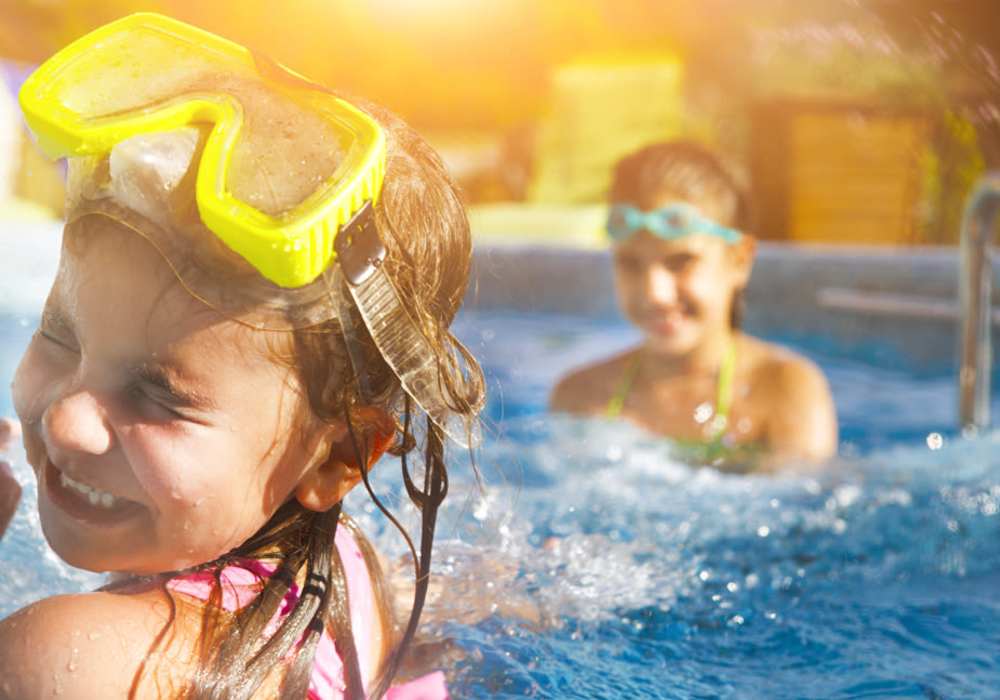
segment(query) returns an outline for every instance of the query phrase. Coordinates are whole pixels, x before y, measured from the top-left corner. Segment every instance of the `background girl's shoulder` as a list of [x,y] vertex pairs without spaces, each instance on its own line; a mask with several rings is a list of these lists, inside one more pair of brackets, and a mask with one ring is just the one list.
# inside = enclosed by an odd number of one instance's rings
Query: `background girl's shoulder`
[[752,382],[776,390],[786,389],[801,381],[805,381],[810,385],[820,382],[826,387],[826,381],[819,367],[806,357],[786,347],[743,334],[739,338],[738,356],[741,369],[750,373]]

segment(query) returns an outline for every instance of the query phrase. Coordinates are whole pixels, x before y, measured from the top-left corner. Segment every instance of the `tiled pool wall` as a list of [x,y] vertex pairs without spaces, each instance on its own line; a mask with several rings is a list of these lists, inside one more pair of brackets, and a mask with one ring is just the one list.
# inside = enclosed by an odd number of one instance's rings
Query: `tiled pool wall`
[[[747,293],[746,329],[756,333],[782,337],[818,336],[827,346],[842,347],[853,354],[867,346],[904,353],[917,366],[939,367],[954,364],[958,345],[958,254],[956,249],[900,249],[782,245],[761,243]],[[609,251],[556,249],[552,247],[479,245],[475,252],[473,273],[466,304],[471,309],[562,313],[604,317],[618,315],[613,284],[613,272]],[[994,348],[1000,340],[1000,261],[993,255]]]

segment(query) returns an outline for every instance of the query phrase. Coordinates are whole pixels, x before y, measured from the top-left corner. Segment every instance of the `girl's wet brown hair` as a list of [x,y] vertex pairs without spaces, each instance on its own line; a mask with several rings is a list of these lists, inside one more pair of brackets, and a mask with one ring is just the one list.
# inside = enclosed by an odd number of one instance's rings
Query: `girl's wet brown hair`
[[[346,420],[355,458],[371,496],[367,468],[379,438],[368,421],[357,419],[368,405],[384,408],[394,417],[398,428],[390,451],[401,459],[405,491],[421,511],[422,530],[417,561],[417,584],[413,609],[403,625],[395,627],[377,558],[359,530],[342,514],[340,504],[325,512],[310,511],[291,498],[245,544],[199,569],[215,572],[215,587],[202,613],[198,666],[184,689],[171,694],[179,698],[218,699],[250,698],[273,679],[274,668],[286,667],[278,697],[306,698],[317,644],[325,628],[330,631],[344,664],[345,698],[366,698],[351,628],[345,575],[334,541],[337,527],[348,527],[364,552],[383,617],[391,627],[383,637],[390,644],[368,697],[381,698],[401,665],[419,619],[428,578],[436,512],[448,490],[443,432],[427,419],[422,479],[413,479],[408,463],[416,449],[413,405],[372,341],[356,308],[350,303],[353,351],[362,376],[355,376],[339,320],[289,332],[290,338],[274,349],[275,359],[293,368],[304,387],[303,408],[319,421]],[[374,218],[388,253],[385,264],[411,317],[434,347],[444,391],[455,411],[472,421],[483,401],[484,383],[479,365],[448,330],[464,296],[471,262],[471,242],[467,217],[457,191],[438,155],[406,124],[380,107],[350,98],[382,124],[387,143],[386,175]],[[222,610],[220,573],[227,564],[251,557],[276,561],[277,569],[251,604],[235,613]],[[292,584],[299,583],[300,599],[271,636],[263,634]],[[174,612],[153,649],[169,643]],[[131,693],[135,697],[148,669],[139,669]],[[180,601],[170,595],[174,611]]]
[[[744,189],[717,155],[707,148],[693,141],[679,140],[649,145],[623,158],[616,164],[609,193],[610,203],[625,203],[643,207],[666,191],[673,193],[696,205],[708,201],[715,203],[723,212],[723,219],[717,223],[750,234],[750,214],[748,200]],[[744,290],[735,291],[731,306],[731,326],[737,330],[742,324],[744,301]]]

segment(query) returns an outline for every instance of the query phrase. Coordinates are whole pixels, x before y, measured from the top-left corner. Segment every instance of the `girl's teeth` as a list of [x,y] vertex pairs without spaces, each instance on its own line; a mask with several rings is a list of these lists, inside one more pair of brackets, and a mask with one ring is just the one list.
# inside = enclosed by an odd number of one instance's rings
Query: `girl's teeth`
[[112,494],[102,491],[83,483],[74,480],[60,472],[60,479],[61,485],[65,488],[74,490],[86,498],[92,506],[108,509],[112,508],[117,504],[117,500]]

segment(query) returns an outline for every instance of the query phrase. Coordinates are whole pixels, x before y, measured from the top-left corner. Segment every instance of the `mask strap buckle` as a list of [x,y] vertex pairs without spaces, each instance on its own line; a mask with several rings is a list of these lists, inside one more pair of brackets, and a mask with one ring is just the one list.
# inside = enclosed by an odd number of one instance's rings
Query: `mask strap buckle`
[[341,228],[334,242],[334,247],[340,267],[348,283],[353,286],[360,285],[370,278],[383,263],[387,253],[376,226],[372,204],[368,200],[347,224]]

